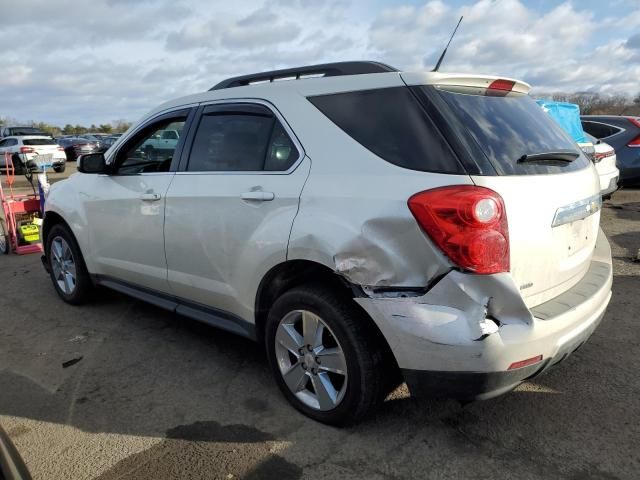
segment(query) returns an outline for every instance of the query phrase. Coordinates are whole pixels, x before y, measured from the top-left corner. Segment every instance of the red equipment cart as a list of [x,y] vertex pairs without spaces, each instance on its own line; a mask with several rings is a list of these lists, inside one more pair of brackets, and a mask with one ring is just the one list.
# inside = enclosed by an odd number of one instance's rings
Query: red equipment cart
[[[4,169],[6,173],[6,186],[8,190],[4,188],[2,180],[0,183],[0,200],[4,214],[4,222],[0,218],[0,253],[7,253],[14,252],[18,254],[25,254],[42,252],[42,244],[40,240],[40,231],[37,232],[37,241],[31,242],[27,240],[22,229],[37,224],[42,215],[40,197],[36,194],[14,194],[13,185],[15,178],[15,170],[11,154],[4,153]],[[32,226],[31,229],[31,236],[35,237]]]

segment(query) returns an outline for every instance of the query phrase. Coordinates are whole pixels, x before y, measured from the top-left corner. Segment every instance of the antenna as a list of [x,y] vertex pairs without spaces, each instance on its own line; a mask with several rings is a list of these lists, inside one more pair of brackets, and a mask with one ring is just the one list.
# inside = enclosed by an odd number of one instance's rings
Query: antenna
[[432,71],[432,72],[436,72],[438,71],[443,60],[447,52],[447,50],[449,46],[457,31],[460,24],[463,19],[463,16],[461,16],[448,42],[444,50],[439,58],[435,67]]

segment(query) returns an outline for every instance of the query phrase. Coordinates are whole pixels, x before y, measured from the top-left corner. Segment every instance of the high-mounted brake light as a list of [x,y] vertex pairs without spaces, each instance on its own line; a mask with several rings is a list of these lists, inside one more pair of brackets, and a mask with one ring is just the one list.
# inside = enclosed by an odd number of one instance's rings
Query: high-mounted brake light
[[490,274],[510,271],[510,253],[507,218],[504,203],[500,195],[494,191],[487,188],[470,185],[458,185],[436,188],[415,194],[408,201],[409,209],[423,230],[451,261],[463,269],[481,274]]
[[491,82],[491,83],[487,88],[491,90],[513,91],[512,90],[515,84],[515,81],[513,81],[502,79],[498,79]]

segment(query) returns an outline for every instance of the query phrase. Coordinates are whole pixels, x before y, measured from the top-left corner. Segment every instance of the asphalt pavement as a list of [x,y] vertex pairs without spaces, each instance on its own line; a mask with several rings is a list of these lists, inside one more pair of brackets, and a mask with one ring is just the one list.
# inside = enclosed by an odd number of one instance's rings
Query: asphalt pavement
[[37,255],[0,257],[0,423],[9,434],[36,479],[160,479],[164,478],[329,479],[471,478],[502,479],[640,479],[640,263],[633,261],[640,247],[640,189],[618,192],[604,208],[602,224],[613,246],[615,276],[613,297],[604,321],[588,343],[554,370],[500,398],[471,404],[410,398],[405,387],[396,390],[375,417],[356,427],[341,430],[312,422],[288,405],[273,382],[263,352],[251,342],[177,316],[106,290],[92,304],[73,308],[58,299]]

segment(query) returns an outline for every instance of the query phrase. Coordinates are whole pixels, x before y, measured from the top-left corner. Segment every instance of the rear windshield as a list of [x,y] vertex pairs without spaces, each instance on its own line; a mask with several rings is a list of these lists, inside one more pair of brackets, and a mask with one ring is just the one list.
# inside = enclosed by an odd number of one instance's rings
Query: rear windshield
[[12,135],[20,136],[27,135],[33,135],[38,134],[47,135],[47,133],[46,133],[41,130],[36,128],[26,127],[18,127],[14,128],[11,128],[10,131]]
[[56,142],[52,139],[26,139],[22,141],[24,145],[36,146],[39,145],[56,145]]
[[547,113],[528,95],[512,93],[501,96],[486,95],[487,91],[466,87],[439,87],[425,86],[418,89],[435,89],[449,108],[445,115],[458,135],[471,137],[499,175],[517,175],[558,173],[579,170],[589,165],[589,161],[583,154],[571,162],[559,161],[518,162],[525,155],[529,155],[570,150],[580,153],[577,145]]
[[414,170],[440,173],[459,174],[466,173],[442,135],[407,87],[393,87],[387,88],[309,97],[309,101],[347,134],[366,148],[383,159],[398,166]]

